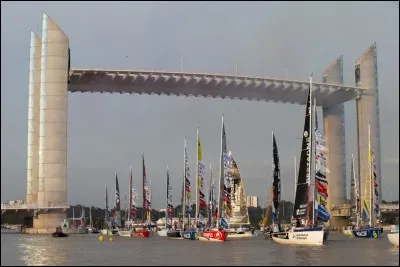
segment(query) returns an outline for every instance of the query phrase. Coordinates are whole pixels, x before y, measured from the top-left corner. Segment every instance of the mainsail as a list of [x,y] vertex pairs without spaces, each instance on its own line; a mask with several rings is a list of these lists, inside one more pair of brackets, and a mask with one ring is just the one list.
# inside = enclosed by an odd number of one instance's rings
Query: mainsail
[[186,213],[190,219],[190,214],[192,209],[191,204],[191,196],[190,177],[190,169],[188,163],[188,159],[186,151],[186,139],[185,137],[184,144],[184,182],[185,180],[184,197],[185,205],[184,216]]
[[121,226],[121,222],[120,205],[120,196],[118,180],[117,173],[115,173],[115,181],[116,179],[115,188],[115,207],[114,220],[114,224],[119,227]]
[[306,110],[304,127],[301,154],[300,161],[298,178],[296,188],[295,202],[294,205],[293,218],[298,219],[307,219],[308,217],[309,190],[311,174],[311,135],[312,134],[311,129],[311,86],[310,84],[309,92],[307,100],[307,105]]
[[202,162],[202,151],[199,134],[199,129],[197,129],[197,167],[196,198],[196,210],[195,223],[197,226],[197,221],[200,216],[204,216],[205,211],[207,208],[207,204],[205,199],[204,188],[204,184],[205,166]]
[[166,219],[166,226],[168,229],[168,226],[172,226],[173,207],[172,194],[172,188],[170,184],[169,175],[169,171],[167,166],[167,200]]
[[238,166],[231,153],[229,153],[230,165],[229,175],[230,179],[230,199],[231,209],[230,216],[228,222],[230,225],[235,224],[243,225],[244,224],[250,224],[249,220],[248,209],[246,203],[246,197],[242,178],[238,169]]
[[226,141],[226,137],[224,123],[224,118],[222,115],[222,125],[221,140],[221,144],[220,165],[220,171],[219,184],[218,213],[218,217],[223,219],[224,215],[224,205],[229,198],[228,195],[228,189],[225,180],[225,171],[226,161],[225,159],[227,155]]
[[151,187],[149,179],[147,178],[146,171],[145,167],[144,154],[142,154],[142,160],[143,184],[143,221],[150,221],[151,219]]
[[273,149],[273,175],[272,196],[272,219],[273,223],[278,223],[280,218],[279,217],[279,207],[281,195],[281,187],[280,172],[279,157],[277,145],[274,133],[272,133]]

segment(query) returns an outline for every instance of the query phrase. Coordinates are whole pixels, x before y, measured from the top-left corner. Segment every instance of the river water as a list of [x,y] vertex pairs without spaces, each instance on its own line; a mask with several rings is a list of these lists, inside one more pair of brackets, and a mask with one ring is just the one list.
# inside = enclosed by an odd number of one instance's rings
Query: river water
[[55,238],[45,235],[1,234],[1,265],[104,265],[200,265],[204,266],[209,265],[337,265],[399,265],[399,249],[392,246],[389,242],[385,233],[380,239],[360,239],[350,238],[342,234],[331,232],[328,240],[324,246],[318,247],[289,246],[279,245],[270,240],[265,240],[262,235],[246,240],[229,241],[222,243],[205,242],[185,240],[169,240],[165,237],[153,236],[147,239],[142,239],[122,237],[117,237],[111,242],[106,239],[102,242],[98,241],[98,235],[71,235],[66,238]]

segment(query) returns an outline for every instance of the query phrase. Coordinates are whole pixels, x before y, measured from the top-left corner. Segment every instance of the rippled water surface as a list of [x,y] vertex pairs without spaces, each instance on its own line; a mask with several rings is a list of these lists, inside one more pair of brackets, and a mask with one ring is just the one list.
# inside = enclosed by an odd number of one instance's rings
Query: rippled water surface
[[263,235],[248,240],[228,241],[224,243],[210,243],[186,240],[169,240],[164,237],[153,236],[147,239],[141,239],[121,237],[117,237],[111,242],[107,240],[100,242],[97,235],[71,235],[66,238],[54,238],[50,236],[38,235],[1,234],[1,265],[153,265],[288,265],[399,265],[399,249],[392,246],[389,242],[385,233],[379,240],[350,238],[338,233],[331,233],[328,242],[321,247],[283,246],[275,243],[271,240],[264,240]]

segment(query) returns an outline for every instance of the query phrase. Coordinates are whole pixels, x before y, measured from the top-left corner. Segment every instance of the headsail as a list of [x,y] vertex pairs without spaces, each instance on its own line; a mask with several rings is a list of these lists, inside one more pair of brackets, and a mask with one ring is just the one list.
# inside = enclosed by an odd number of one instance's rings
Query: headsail
[[250,224],[249,220],[248,209],[246,203],[246,197],[244,187],[243,180],[241,176],[236,162],[230,151],[229,155],[230,161],[230,168],[229,172],[230,182],[230,197],[231,211],[229,219],[229,224],[239,224],[241,225],[246,224]]
[[166,227],[171,226],[172,226],[173,207],[172,194],[172,188],[170,184],[169,175],[169,171],[167,166],[167,201],[166,220]]
[[205,214],[205,210],[207,209],[207,204],[205,199],[204,188],[204,184],[205,166],[202,162],[202,151],[199,134],[199,130],[197,128],[197,167],[196,198],[196,210],[195,223],[197,226],[197,219],[204,214]]
[[273,145],[273,175],[272,196],[272,220],[274,223],[278,223],[280,218],[279,217],[279,207],[281,195],[281,187],[280,170],[279,157],[278,150],[274,133],[272,133]]
[[298,178],[296,188],[296,192],[295,201],[294,205],[293,218],[298,219],[307,219],[308,215],[307,213],[308,209],[309,195],[309,189],[311,174],[310,175],[311,167],[310,169],[311,163],[311,122],[311,85],[310,85],[306,109],[304,128],[303,134],[302,147],[300,161]]
[[317,198],[314,204],[315,214],[317,214],[316,220],[322,222],[326,222],[330,219],[330,215],[326,210],[328,194],[327,190],[327,186],[328,182],[326,178],[329,171],[327,167],[327,163],[326,154],[327,149],[325,145],[325,138],[321,132],[318,127],[317,117],[317,113],[315,110],[315,186]]

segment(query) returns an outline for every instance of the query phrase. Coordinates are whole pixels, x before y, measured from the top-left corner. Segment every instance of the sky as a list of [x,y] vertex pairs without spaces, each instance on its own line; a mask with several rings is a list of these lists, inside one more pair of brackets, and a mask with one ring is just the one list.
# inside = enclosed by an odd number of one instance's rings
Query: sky
[[[69,36],[72,68],[135,69],[181,71],[181,57],[184,57],[184,70],[234,74],[236,64],[241,75],[307,80],[310,72],[314,72],[314,81],[321,81],[322,72],[340,55],[344,55],[344,84],[354,85],[353,65],[357,58],[373,43],[377,42],[378,58],[383,194],[384,200],[399,200],[399,2],[146,2],[1,2],[1,200],[25,199],[26,185],[28,79],[30,30],[40,33],[42,11],[52,18]],[[272,150],[271,131],[276,132],[281,164],[283,199],[294,201],[294,157],[299,158],[301,146],[300,138],[304,122],[304,106],[277,103],[167,96],[73,93],[69,93],[68,128],[68,203],[104,207],[104,185],[114,188],[114,172],[118,173],[122,200],[128,191],[129,169],[132,164],[135,185],[141,193],[141,152],[145,155],[146,171],[152,182],[153,208],[165,208],[166,164],[169,168],[175,205],[179,203],[183,168],[183,149],[185,136],[192,177],[195,177],[196,143],[196,127],[199,126],[205,164],[213,163],[213,177],[219,176],[219,164],[221,116],[224,112],[228,149],[232,150],[243,178],[246,195],[257,195],[263,207],[268,196],[272,171]],[[349,186],[351,153],[356,153],[356,122],[354,101],[345,102],[347,182]],[[208,185],[209,173],[207,169],[206,180]]]

